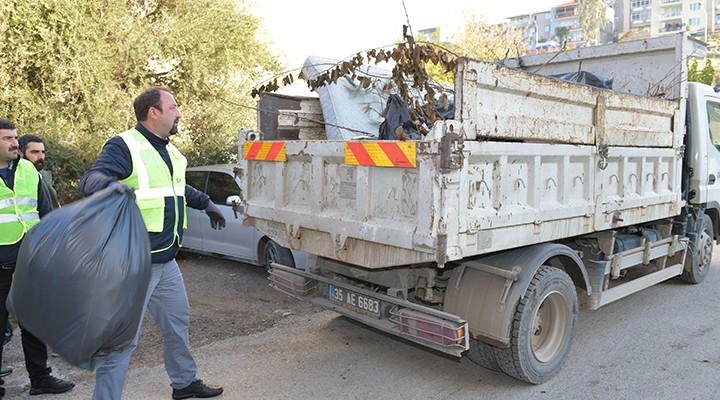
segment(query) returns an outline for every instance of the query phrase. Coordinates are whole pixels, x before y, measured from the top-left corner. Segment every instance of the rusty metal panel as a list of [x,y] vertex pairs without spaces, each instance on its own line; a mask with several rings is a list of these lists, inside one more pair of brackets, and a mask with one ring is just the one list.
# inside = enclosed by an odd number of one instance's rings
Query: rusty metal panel
[[[286,144],[287,163],[241,160],[241,167],[248,171],[245,181],[244,200],[247,213],[256,227],[284,246],[370,268],[436,261],[440,230],[441,186],[437,179],[439,143],[418,143],[417,168],[385,168],[349,165],[344,164],[344,141],[291,141]],[[452,219],[457,220],[456,210]]]
[[379,268],[429,262],[443,263],[469,257],[678,215],[681,207],[680,186],[681,163],[676,148],[609,147],[601,154],[591,145],[465,141],[461,168],[440,172],[440,142],[418,142],[417,169],[344,165],[344,141],[292,141],[287,143],[287,163],[242,160],[247,176],[244,191],[246,210],[255,226],[282,245],[367,268]]
[[460,102],[456,102],[465,133],[470,137],[475,137],[482,140],[495,139],[526,140],[582,144],[592,144],[595,140],[593,117],[596,100],[596,96],[593,91],[579,85],[528,73],[476,60],[461,59],[462,67],[461,81],[456,81],[456,93],[461,90]]
[[456,242],[465,257],[588,233],[593,231],[595,159],[593,146],[524,143],[472,142],[466,144],[469,151],[467,164],[462,181],[465,190],[461,192],[459,227]]
[[460,82],[456,82],[456,91],[460,91],[459,114],[468,137],[483,139],[519,140],[533,142],[608,145],[613,146],[670,147],[674,144],[673,118],[679,107],[679,102],[620,93],[524,72],[476,60],[462,59]]
[[579,48],[561,52],[533,55],[504,60],[504,65],[543,75],[563,74],[583,70],[589,71],[613,79],[613,91],[644,96],[662,97],[666,99],[677,100],[687,95],[686,81],[687,69],[686,61],[688,57],[704,58],[707,52],[703,43],[685,33],[678,33],[658,37]]
[[678,215],[683,205],[681,198],[681,177],[682,161],[676,149],[664,149],[654,148],[651,152],[647,149],[627,147],[612,147],[608,149],[606,169],[598,169],[595,187],[597,206],[595,213],[595,231],[631,225]]

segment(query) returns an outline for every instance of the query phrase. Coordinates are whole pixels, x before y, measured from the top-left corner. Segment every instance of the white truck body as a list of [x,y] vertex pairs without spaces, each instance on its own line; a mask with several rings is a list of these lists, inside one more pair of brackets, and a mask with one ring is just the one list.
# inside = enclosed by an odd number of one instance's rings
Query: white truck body
[[[516,378],[537,383],[552,375],[563,361],[567,337],[555,344],[550,338],[553,357],[535,354],[536,364],[514,366],[509,351],[517,357],[513,320],[521,316],[522,303],[551,266],[572,277],[581,304],[594,309],[653,284],[687,272],[688,242],[703,235],[678,231],[678,220],[694,222],[705,218],[688,209],[705,209],[711,197],[717,199],[707,179],[684,180],[684,173],[701,171],[702,165],[687,165],[689,150],[713,172],[720,170],[710,159],[719,157],[706,132],[703,145],[687,143],[686,122],[689,89],[685,59],[704,55],[702,45],[684,34],[575,50],[558,55],[535,56],[504,62],[516,68],[461,58],[455,77],[455,119],[436,123],[424,141],[399,143],[411,160],[400,167],[358,165],[350,143],[343,141],[313,140],[284,141],[284,156],[278,161],[247,159],[248,148],[259,143],[240,141],[240,172],[243,176],[243,209],[255,226],[281,245],[317,255],[317,266],[303,273],[278,266],[272,277],[277,288],[408,339],[458,356],[469,348],[475,362],[481,354],[492,354],[490,367],[498,366]],[[616,92],[524,72],[516,67],[548,73],[567,73],[581,68],[612,77]],[[644,238],[631,248],[619,249],[621,233],[650,227],[656,238]],[[374,140],[356,143],[376,162],[380,144]],[[559,298],[559,309],[577,313],[568,295],[558,288]],[[559,319],[563,329],[574,332],[574,316]],[[648,270],[637,279],[629,279],[633,270]],[[366,304],[348,300],[348,294],[360,296]],[[710,247],[718,222],[714,216]]]

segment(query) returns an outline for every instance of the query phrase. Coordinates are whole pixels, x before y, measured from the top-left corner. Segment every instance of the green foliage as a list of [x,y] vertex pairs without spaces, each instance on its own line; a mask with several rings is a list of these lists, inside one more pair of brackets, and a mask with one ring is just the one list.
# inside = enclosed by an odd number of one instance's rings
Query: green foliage
[[266,73],[276,73],[282,69],[276,58],[258,39],[259,22],[233,0],[112,0],[90,1],[62,0],[4,0],[0,5],[0,52],[2,59],[0,66],[0,116],[12,120],[18,127],[18,134],[34,133],[44,138],[48,152],[48,162],[62,198],[76,198],[78,181],[96,157],[104,141],[136,124],[131,100],[147,86],[164,85],[171,88],[183,114],[179,135],[172,140],[188,158],[190,165],[229,162],[236,157],[237,131],[241,126],[255,126],[254,103],[249,94],[254,83]]
[[569,28],[565,26],[561,26],[561,27],[556,28],[555,33],[558,39],[558,42],[562,43],[563,42],[568,38],[569,34]]
[[693,82],[698,82],[703,83],[708,85],[712,85],[714,81],[715,75],[715,70],[710,60],[708,58],[705,63],[705,67],[701,70],[698,70],[698,59],[693,59],[688,61],[688,81]]
[[605,20],[607,7],[604,1],[600,0],[579,0],[578,5],[578,13],[580,16],[580,22],[583,41],[587,43],[598,42],[600,38],[600,31]]
[[528,51],[529,39],[523,38],[521,29],[498,24],[490,24],[482,17],[472,14],[467,17],[458,33],[451,40],[453,44],[449,48],[454,52],[461,55],[481,60],[490,61],[523,55]]

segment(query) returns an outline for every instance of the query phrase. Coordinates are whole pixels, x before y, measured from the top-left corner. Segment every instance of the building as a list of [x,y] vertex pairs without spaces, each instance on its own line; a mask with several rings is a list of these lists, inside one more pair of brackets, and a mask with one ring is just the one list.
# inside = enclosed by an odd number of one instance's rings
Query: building
[[708,37],[720,29],[720,0],[617,0],[615,4],[616,14],[615,24],[622,39],[633,39],[657,36],[682,31],[686,31],[697,38],[707,41]]
[[[566,40],[566,48],[574,48],[581,45],[593,44],[583,38],[578,0],[573,0],[558,5],[547,11],[531,14],[524,14],[508,18],[508,26],[514,28],[521,29],[524,37],[528,40],[531,49],[539,51],[552,50],[559,48]],[[614,11],[605,1],[605,20],[601,25],[599,43],[606,43],[612,41],[615,36],[613,27]]]

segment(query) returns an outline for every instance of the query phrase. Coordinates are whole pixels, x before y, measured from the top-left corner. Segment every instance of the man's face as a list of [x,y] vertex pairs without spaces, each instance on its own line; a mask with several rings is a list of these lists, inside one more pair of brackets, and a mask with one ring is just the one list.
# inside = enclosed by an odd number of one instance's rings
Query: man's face
[[43,143],[35,142],[29,142],[26,147],[24,154],[22,156],[33,163],[38,171],[42,170],[44,168],[45,156],[45,149]]
[[0,129],[0,166],[6,166],[10,161],[14,160],[18,157],[19,151],[18,136],[16,130]]
[[158,110],[157,117],[157,124],[160,131],[158,134],[170,136],[175,134],[179,131],[177,125],[181,115],[174,97],[168,92],[160,91],[161,99],[161,110]]

